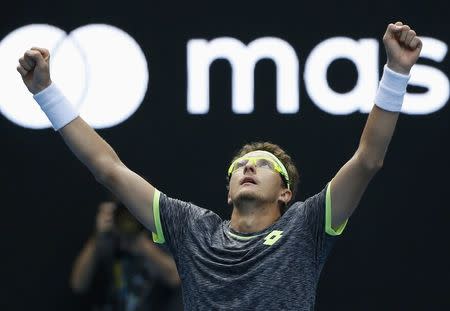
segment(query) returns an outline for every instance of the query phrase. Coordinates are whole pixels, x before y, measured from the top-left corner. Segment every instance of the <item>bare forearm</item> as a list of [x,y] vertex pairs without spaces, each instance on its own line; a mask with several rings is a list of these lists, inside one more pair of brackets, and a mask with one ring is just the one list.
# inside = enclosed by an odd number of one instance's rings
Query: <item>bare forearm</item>
[[364,192],[370,181],[377,171],[382,167],[386,151],[393,135],[398,117],[398,113],[385,111],[378,107],[374,106],[368,118],[361,138],[359,147],[354,156],[343,166],[332,180],[331,197],[333,198],[332,221],[332,227],[336,228],[344,222],[351,214],[358,204]]
[[67,145],[80,161],[90,170],[97,180],[102,181],[106,180],[106,177],[113,166],[121,163],[117,155],[110,145],[99,136],[81,117],[77,117],[77,118],[58,131]]
[[374,105],[374,106],[369,116],[362,134],[359,147],[357,153],[357,158],[364,162],[365,166],[369,168],[375,169],[382,166],[387,149],[393,135],[398,118],[399,113],[386,111]]
[[143,224],[151,230],[155,230],[153,215],[153,201],[154,187],[139,175],[125,166],[111,147],[81,118],[77,116],[77,112],[67,99],[50,79],[50,54],[48,50],[41,48],[33,48],[25,52],[24,56],[19,59],[19,64],[17,68],[25,85],[32,94],[48,118],[54,129],[58,130],[67,145],[82,163],[87,166],[96,179],[118,197]]
[[80,293],[85,291],[90,284],[93,277],[94,272],[97,259],[96,252],[96,243],[95,238],[91,238],[86,244],[81,252],[75,261],[72,272],[70,280],[70,285],[72,289],[76,292]]
[[162,250],[158,249],[155,245],[151,245],[152,242],[149,241],[144,248],[144,256],[153,264],[163,271],[163,275],[165,280],[169,285],[174,286],[178,286],[180,283],[178,272],[174,261],[169,255],[165,254]]

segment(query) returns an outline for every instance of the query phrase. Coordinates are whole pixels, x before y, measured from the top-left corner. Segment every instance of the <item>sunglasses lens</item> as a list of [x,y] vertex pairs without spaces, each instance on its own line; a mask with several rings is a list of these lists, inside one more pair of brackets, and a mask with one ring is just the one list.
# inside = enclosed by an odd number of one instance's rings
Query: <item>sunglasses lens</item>
[[236,162],[233,168],[232,172],[233,172],[246,166],[248,162],[248,159],[241,159],[237,161]]
[[267,159],[261,158],[263,159],[258,159],[256,163],[256,166],[260,168],[267,168],[273,170],[275,170],[275,166],[273,162]]

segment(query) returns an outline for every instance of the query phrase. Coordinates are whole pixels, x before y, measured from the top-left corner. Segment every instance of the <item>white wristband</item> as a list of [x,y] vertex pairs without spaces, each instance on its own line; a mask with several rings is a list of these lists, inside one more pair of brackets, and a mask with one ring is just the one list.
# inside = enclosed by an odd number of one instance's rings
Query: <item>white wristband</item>
[[375,99],[375,104],[379,107],[385,110],[393,112],[400,112],[403,102],[403,100],[410,77],[410,75],[406,75],[398,73],[392,70],[385,65],[382,78],[381,78]]
[[52,84],[40,92],[34,95],[33,97],[40,106],[42,110],[46,115],[51,123],[55,131],[57,131],[66,125],[77,117],[78,113],[69,101],[53,82]]

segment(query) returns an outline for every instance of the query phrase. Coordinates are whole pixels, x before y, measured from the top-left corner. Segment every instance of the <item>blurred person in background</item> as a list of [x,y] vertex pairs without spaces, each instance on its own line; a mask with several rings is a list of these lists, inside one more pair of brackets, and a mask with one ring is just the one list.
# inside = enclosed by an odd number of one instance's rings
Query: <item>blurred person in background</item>
[[152,310],[182,310],[180,290],[180,279],[173,259],[150,240],[146,231],[135,219],[122,204],[107,200],[99,205],[95,226],[95,233],[85,244],[74,263],[70,280],[70,285],[74,292],[86,297],[93,310],[121,310],[125,311]]

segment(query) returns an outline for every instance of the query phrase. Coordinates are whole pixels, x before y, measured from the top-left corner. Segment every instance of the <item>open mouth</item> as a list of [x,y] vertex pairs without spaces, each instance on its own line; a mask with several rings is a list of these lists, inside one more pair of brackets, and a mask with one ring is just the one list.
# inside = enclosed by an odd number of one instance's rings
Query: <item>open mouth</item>
[[257,184],[254,178],[250,177],[246,177],[242,179],[240,183],[240,185],[243,185],[247,183],[252,184]]

